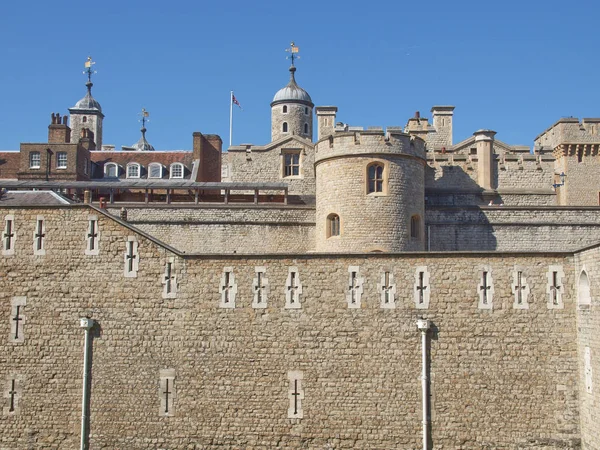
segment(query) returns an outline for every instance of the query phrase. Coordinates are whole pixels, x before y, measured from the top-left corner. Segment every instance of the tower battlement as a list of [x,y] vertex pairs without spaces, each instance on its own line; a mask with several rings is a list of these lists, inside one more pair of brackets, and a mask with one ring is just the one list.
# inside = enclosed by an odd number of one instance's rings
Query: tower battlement
[[425,160],[426,145],[424,139],[404,133],[401,127],[388,127],[385,131],[381,128],[371,128],[366,130],[337,132],[318,141],[315,146],[315,162],[341,156],[380,154],[403,155]]

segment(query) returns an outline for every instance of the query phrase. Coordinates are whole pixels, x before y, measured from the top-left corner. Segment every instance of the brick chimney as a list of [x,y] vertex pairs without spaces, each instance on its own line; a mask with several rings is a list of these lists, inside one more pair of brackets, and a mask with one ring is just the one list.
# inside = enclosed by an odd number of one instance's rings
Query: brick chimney
[[199,166],[196,181],[202,181],[221,182],[221,162],[222,140],[218,135],[204,135],[199,132],[193,132],[193,159],[198,160]]
[[60,144],[65,143],[70,143],[71,129],[67,125],[67,121],[68,117],[66,115],[61,118],[60,113],[52,113],[51,118],[51,123],[48,128],[48,143]]

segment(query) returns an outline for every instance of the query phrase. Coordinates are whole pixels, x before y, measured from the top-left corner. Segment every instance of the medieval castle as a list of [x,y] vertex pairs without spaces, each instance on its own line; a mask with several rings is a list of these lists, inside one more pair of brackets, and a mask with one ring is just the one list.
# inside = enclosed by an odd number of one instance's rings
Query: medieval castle
[[0,151],[1,229],[0,385],[1,389],[0,449],[76,448],[137,449],[245,448],[270,449],[600,449],[600,119],[561,119],[535,138],[533,151],[496,140],[494,130],[477,130],[466,140],[453,143],[454,106],[433,106],[430,120],[416,113],[405,126],[363,129],[338,121],[336,106],[317,106],[296,81],[296,67],[292,64],[289,83],[275,94],[271,103],[271,143],[233,146],[223,152],[220,136],[194,132],[191,151],[157,151],[147,140],[145,126],[137,144],[118,150],[102,141],[104,115],[88,78],[87,93],[66,115],[52,114],[47,143],[22,143],[19,151]]

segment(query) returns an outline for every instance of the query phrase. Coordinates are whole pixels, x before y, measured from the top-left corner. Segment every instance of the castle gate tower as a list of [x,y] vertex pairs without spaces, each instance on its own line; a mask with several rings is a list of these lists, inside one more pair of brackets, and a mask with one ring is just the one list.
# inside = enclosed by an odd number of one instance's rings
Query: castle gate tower
[[424,177],[426,161],[424,139],[412,137],[398,129],[379,130],[338,132],[317,142],[315,158],[316,184],[316,251],[321,252],[392,252],[424,250]]
[[283,137],[291,135],[297,135],[312,141],[313,125],[313,109],[314,105],[309,94],[296,83],[295,78],[296,67],[294,65],[294,55],[299,49],[292,43],[290,48],[292,64],[289,69],[290,73],[290,82],[276,93],[271,104],[271,126],[272,130],[271,141],[275,141]]

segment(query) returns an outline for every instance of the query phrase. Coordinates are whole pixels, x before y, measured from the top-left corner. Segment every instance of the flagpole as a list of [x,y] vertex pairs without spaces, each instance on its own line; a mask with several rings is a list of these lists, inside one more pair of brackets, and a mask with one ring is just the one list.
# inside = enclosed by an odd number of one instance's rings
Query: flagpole
[[232,109],[233,103],[233,91],[230,91],[230,122],[229,145],[231,148],[232,142],[232,113],[233,107]]

